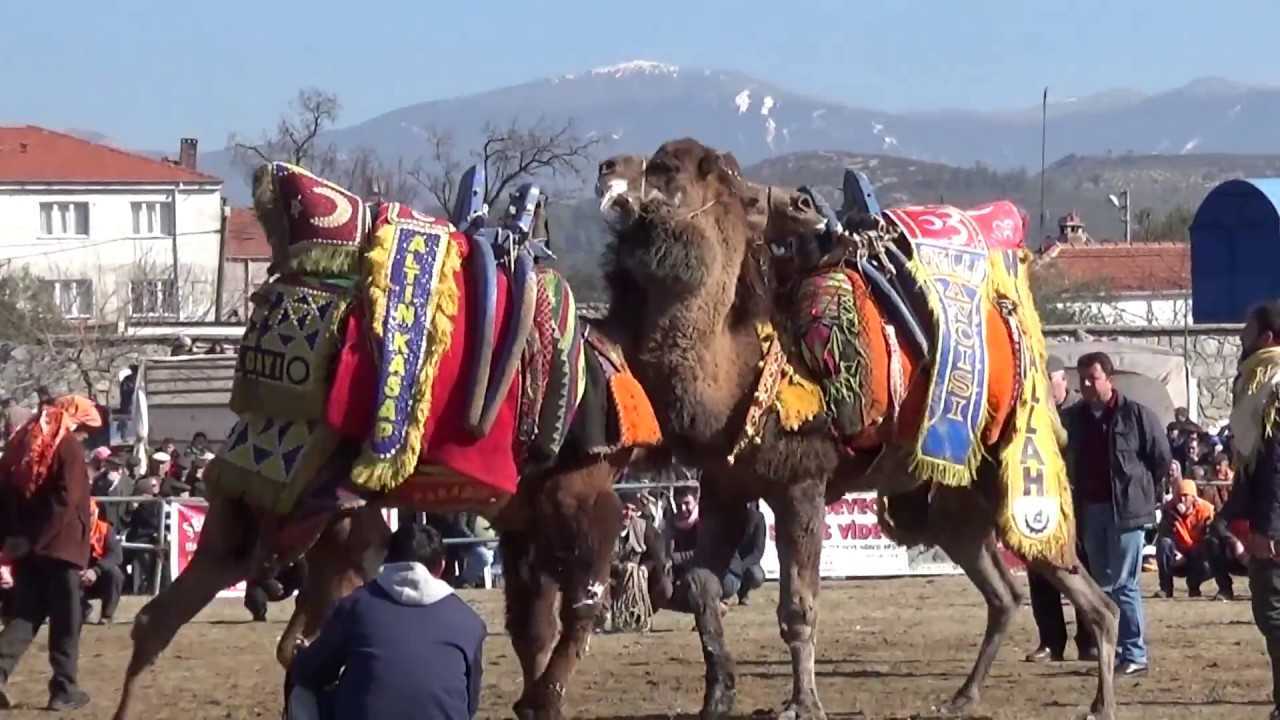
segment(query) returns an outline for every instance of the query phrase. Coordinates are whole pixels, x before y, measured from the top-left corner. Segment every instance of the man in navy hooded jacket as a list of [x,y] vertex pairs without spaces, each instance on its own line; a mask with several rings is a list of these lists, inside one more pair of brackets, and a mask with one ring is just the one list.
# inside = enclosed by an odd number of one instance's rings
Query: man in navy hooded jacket
[[289,672],[295,689],[290,698],[290,717],[309,715],[299,701],[309,695],[315,698],[319,717],[364,720],[396,718],[427,720],[451,720],[474,717],[478,708],[482,671],[482,647],[487,631],[484,621],[441,579],[446,555],[439,533],[423,525],[406,525],[393,533],[380,575],[338,603],[316,639],[297,653]]

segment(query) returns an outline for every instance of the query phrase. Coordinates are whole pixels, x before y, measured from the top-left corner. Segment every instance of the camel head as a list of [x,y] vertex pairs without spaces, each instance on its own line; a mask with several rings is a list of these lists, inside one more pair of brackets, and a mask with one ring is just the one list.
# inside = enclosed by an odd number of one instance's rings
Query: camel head
[[[732,288],[745,259],[763,252],[761,190],[741,180],[735,158],[689,139],[666,142],[647,161],[629,155],[602,163],[599,188],[616,191],[612,206],[624,209],[613,224],[612,265],[645,288],[668,300],[676,300],[684,294],[705,291],[710,284],[727,291],[719,300],[731,304],[735,298]],[[756,262],[756,276],[762,269]]]
[[600,210],[610,222],[628,222],[634,218],[638,211],[639,205],[645,198],[644,174],[648,159],[640,155],[618,155],[602,161],[599,166],[595,194],[600,200]]
[[[643,174],[626,179],[634,214],[610,225],[614,240],[606,249],[607,280],[611,297],[609,323],[618,329],[620,340],[635,350],[627,357],[654,403],[668,441],[720,446],[732,443],[733,419],[750,396],[762,353],[755,324],[769,317],[772,305],[768,279],[769,253],[763,239],[768,191],[743,181],[734,158],[690,139],[668,142],[642,164]],[[603,187],[636,168],[633,160],[628,171],[623,162],[605,168]]]

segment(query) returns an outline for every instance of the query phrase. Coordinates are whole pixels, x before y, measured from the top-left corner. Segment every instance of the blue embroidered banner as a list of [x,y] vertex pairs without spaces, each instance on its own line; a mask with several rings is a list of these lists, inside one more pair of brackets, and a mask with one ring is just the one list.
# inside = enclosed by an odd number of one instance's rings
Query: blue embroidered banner
[[402,448],[409,428],[415,417],[415,402],[421,382],[430,318],[418,316],[427,313],[438,276],[444,235],[440,233],[427,233],[413,226],[396,227],[387,276],[388,285],[378,356],[381,360],[378,370],[376,417],[370,448],[373,454],[382,457],[390,457]]
[[921,459],[944,463],[951,470],[967,470],[978,439],[985,408],[988,367],[986,352],[986,315],[982,300],[988,266],[986,252],[922,243],[916,243],[916,258],[925,273],[926,286],[930,289],[937,310],[938,330],[929,401],[919,445]]

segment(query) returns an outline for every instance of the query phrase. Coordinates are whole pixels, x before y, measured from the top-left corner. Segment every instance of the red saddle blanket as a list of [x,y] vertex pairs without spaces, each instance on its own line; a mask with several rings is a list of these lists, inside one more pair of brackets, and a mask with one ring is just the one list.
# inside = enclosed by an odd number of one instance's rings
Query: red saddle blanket
[[[432,389],[432,411],[424,430],[418,471],[392,492],[393,498],[406,504],[434,510],[481,505],[491,499],[515,493],[518,477],[513,439],[520,392],[519,376],[510,386],[490,432],[476,440],[463,425],[466,399],[463,377],[464,362],[468,360],[467,325],[468,321],[467,292],[459,292],[452,338],[440,361]],[[356,304],[348,318],[343,344],[335,364],[327,408],[326,421],[343,436],[360,440],[369,436],[374,416],[374,395],[369,389],[376,386],[377,367],[366,331],[365,307]],[[508,309],[507,277],[498,274],[496,327],[502,329]],[[460,233],[452,234],[465,256],[469,250],[468,239]],[[464,270],[460,268],[454,276],[459,288],[464,287]]]
[[1002,200],[964,210],[944,205],[911,206],[888,209],[883,213],[902,230],[909,240],[951,244],[970,249],[1009,250],[1023,247],[1025,234],[1022,216],[1016,205],[1008,201]]

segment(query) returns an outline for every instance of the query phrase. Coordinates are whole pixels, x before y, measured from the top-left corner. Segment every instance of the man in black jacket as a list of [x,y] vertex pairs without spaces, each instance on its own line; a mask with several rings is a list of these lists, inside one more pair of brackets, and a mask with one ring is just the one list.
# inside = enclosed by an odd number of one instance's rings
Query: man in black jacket
[[764,574],[761,563],[765,547],[766,529],[764,518],[758,507],[758,501],[749,502],[747,525],[743,537],[735,551],[728,570],[721,580],[724,601],[737,596],[739,605],[747,605],[749,593],[763,584]]
[[1067,453],[1068,472],[1074,483],[1077,512],[1082,516],[1084,543],[1093,577],[1119,607],[1120,619],[1116,669],[1123,677],[1146,674],[1148,666],[1140,581],[1145,526],[1154,524],[1160,479],[1167,473],[1172,459],[1165,428],[1151,409],[1120,394],[1111,381],[1115,368],[1108,354],[1097,352],[1083,355],[1076,361],[1083,401],[1069,411],[1065,423],[1069,438]]
[[1249,557],[1249,577],[1255,623],[1265,639],[1272,670],[1274,708],[1270,720],[1280,720],[1280,424],[1275,419],[1280,400],[1280,301],[1271,301],[1250,310],[1242,336],[1242,360],[1235,382],[1231,419],[1234,452],[1238,467],[1233,490],[1218,518],[1220,525],[1247,519],[1249,529],[1246,545]]

